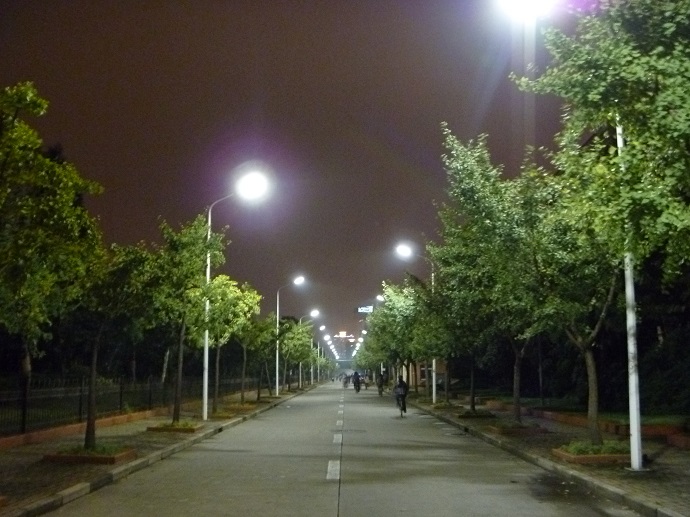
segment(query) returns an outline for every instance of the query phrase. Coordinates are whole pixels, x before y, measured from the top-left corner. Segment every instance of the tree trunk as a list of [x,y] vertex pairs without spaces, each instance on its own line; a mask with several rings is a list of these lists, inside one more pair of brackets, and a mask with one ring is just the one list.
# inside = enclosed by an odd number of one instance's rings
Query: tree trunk
[[[247,355],[247,351],[246,344],[242,346],[243,356],[242,369],[241,376],[240,403],[244,405],[245,399],[245,381],[246,375]],[[260,389],[260,382],[259,384],[259,391]]]
[[263,368],[259,364],[258,370],[259,376],[258,374],[258,378],[257,393],[256,400],[258,403],[261,399],[261,393],[263,378]]
[[423,364],[424,366],[425,376],[425,380],[426,396],[429,400],[431,397],[431,387],[432,377],[430,376],[429,367],[429,361],[425,360]]
[[282,386],[287,387],[287,391],[289,392],[291,387],[290,384],[290,380],[287,373],[288,371],[288,360],[286,356],[284,359],[283,369],[284,367],[283,376],[283,382]]
[[170,352],[170,348],[168,347],[167,346],[164,356],[161,378],[161,384],[164,385],[165,383],[168,366]]
[[450,361],[451,357],[450,355],[446,357],[446,368],[444,382],[444,388],[445,400],[446,404],[450,404]]
[[219,345],[215,347],[216,352],[215,359],[215,369],[214,390],[212,406],[212,414],[216,414],[218,410],[219,391],[220,377],[220,366],[221,346]]
[[474,357],[470,357],[470,409],[472,412],[476,412],[475,395],[475,385],[474,381],[475,367]]
[[269,396],[273,396],[271,379],[268,362],[265,362],[266,380],[267,378]]
[[87,404],[87,418],[85,434],[84,447],[87,450],[94,450],[96,447],[96,393],[97,369],[98,354],[103,328],[101,325],[93,345],[89,380]]
[[180,332],[178,347],[178,359],[177,378],[175,388],[172,422],[174,424],[179,423],[181,410],[182,396],[183,357],[185,335],[186,331],[186,323],[183,323]]
[[136,382],[136,349],[133,349],[132,354],[132,358],[130,362],[130,367],[131,381],[134,385]]
[[26,433],[28,429],[28,404],[31,382],[32,368],[31,355],[29,345],[25,344],[22,346],[23,354],[21,364],[22,383],[21,418],[21,432]]
[[539,389],[541,404],[541,408],[545,407],[545,399],[543,387],[543,367],[542,346],[541,339],[537,337],[538,341],[538,375]]
[[520,349],[515,345],[513,345],[514,355],[514,364],[513,387],[513,416],[516,422],[521,422],[521,411],[520,394],[521,372],[522,357],[524,348]]
[[592,347],[588,346],[584,351],[588,381],[588,427],[591,440],[593,445],[600,445],[603,443],[601,433],[598,424],[598,382],[596,368],[596,363]]

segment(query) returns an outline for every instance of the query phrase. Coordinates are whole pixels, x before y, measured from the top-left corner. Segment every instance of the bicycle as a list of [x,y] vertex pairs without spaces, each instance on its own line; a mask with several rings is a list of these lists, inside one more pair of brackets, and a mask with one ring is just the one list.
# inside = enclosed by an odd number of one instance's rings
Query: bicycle
[[406,406],[405,395],[396,394],[396,402],[399,409],[401,418],[403,418],[406,411]]

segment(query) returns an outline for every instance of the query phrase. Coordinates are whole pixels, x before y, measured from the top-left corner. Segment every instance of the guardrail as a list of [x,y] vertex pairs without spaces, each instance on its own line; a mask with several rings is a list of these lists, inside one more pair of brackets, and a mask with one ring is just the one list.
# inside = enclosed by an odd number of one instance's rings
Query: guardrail
[[[40,378],[33,381],[24,407],[21,389],[6,389],[8,382],[2,382],[4,389],[0,389],[0,436],[20,434],[65,424],[81,422],[86,419],[88,388],[87,378],[66,378],[52,379]],[[157,381],[152,379],[142,382],[133,382],[122,379],[99,379],[96,389],[96,403],[98,417],[133,411],[149,410],[158,407],[165,407],[174,400],[174,384]],[[202,379],[187,378],[182,381],[182,402],[202,398]],[[223,396],[240,390],[242,380],[235,378],[230,378],[219,381],[219,395]],[[256,390],[256,379],[245,379],[245,391]],[[211,398],[214,388],[212,384],[209,388]]]

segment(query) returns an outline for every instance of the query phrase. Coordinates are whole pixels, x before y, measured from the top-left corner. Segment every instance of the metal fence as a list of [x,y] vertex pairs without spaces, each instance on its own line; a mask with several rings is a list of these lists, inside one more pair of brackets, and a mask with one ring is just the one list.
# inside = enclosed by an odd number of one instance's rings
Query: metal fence
[[[0,436],[14,435],[61,425],[86,421],[88,390],[88,378],[32,378],[26,408],[23,409],[22,390],[7,388],[13,384],[6,379],[0,379]],[[131,382],[120,379],[110,380],[99,379],[96,389],[96,403],[98,417],[169,406],[174,401],[174,384],[161,382],[150,379],[144,382]],[[182,402],[201,399],[203,387],[201,378],[187,378],[182,381]],[[241,387],[241,379],[230,378],[219,381],[219,397],[239,391]],[[247,379],[245,383],[245,390],[256,390],[256,379]],[[209,398],[212,398],[214,387],[212,382],[209,388]]]

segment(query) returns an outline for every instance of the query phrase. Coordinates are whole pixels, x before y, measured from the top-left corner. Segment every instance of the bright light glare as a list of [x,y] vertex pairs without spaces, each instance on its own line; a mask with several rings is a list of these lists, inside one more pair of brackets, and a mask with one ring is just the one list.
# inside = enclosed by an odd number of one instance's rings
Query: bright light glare
[[244,199],[249,200],[257,200],[265,196],[267,193],[269,185],[268,180],[265,175],[257,171],[253,171],[246,174],[237,181],[236,188],[237,194]]
[[320,313],[321,312],[317,309],[313,309],[310,313],[310,316],[313,318],[318,317]]
[[327,334],[324,337],[324,339],[328,342],[332,341],[331,340],[331,336]]
[[296,285],[300,285],[304,283],[305,281],[305,280],[304,276],[297,276],[293,281],[294,284]]
[[412,254],[412,250],[410,246],[406,244],[399,244],[395,249],[396,253],[400,256],[404,258],[409,258]]
[[324,331],[326,327],[324,326],[326,325],[321,325],[319,328],[320,331]]
[[506,12],[510,17],[517,21],[525,22],[535,20],[542,17],[547,16],[558,0],[498,0],[498,3],[502,10]]

